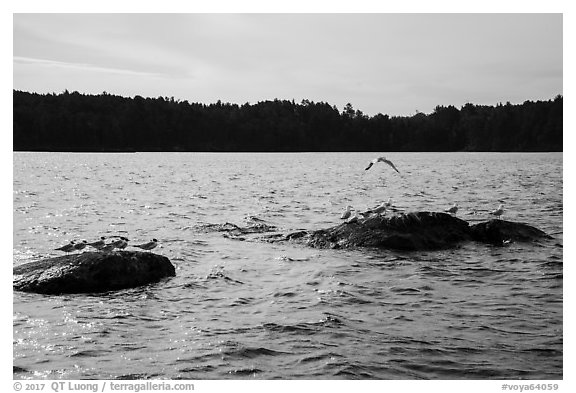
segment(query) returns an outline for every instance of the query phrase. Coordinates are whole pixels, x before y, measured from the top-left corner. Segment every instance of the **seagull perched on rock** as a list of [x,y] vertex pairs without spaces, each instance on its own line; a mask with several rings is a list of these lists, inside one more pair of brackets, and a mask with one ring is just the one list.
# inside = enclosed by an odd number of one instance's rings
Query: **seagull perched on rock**
[[154,238],[152,241],[143,244],[135,245],[133,246],[136,247],[140,248],[144,250],[151,250],[157,246],[158,242],[158,240]]
[[377,214],[379,214],[378,215],[382,213],[385,214],[387,208],[385,203],[383,203],[377,207],[373,209],[372,208],[372,213]]
[[60,251],[62,251],[68,254],[69,252],[74,251],[76,245],[74,241],[71,241],[70,243],[61,247],[55,249],[55,250]]
[[352,223],[357,222],[360,218],[358,214],[356,212],[354,215],[346,220],[346,223]]
[[349,205],[348,205],[345,210],[340,217],[342,219],[348,219],[351,215],[353,207]]
[[79,251],[83,249],[87,246],[87,242],[86,240],[82,240],[82,242],[78,243],[77,242],[74,246],[74,250],[78,250]]
[[123,249],[127,247],[129,239],[128,241],[128,239],[124,237],[120,237],[119,239],[109,244],[109,245],[113,246],[113,248]]
[[383,162],[387,164],[391,167],[397,172],[400,173],[399,171],[392,162],[384,157],[380,157],[373,159],[370,163],[365,169],[365,170],[369,170],[373,165],[379,162]]
[[116,246],[118,249],[123,249],[127,247],[129,239],[125,237],[121,237],[121,239],[122,243]]
[[371,215],[371,214],[375,214],[379,215],[381,214],[385,214],[386,210],[386,203],[383,202],[378,206],[372,209],[370,209],[364,212],[361,212],[360,214],[365,217]]
[[101,249],[106,246],[105,241],[106,238],[103,236],[99,238],[101,239],[100,240],[90,243],[86,244],[98,250],[102,250]]
[[455,202],[454,205],[450,208],[445,210],[445,212],[452,214],[456,214],[458,210],[458,206]]
[[102,247],[98,249],[99,251],[107,253],[108,252],[112,252],[114,250],[115,246],[113,243],[109,243],[111,244],[107,244]]
[[385,204],[387,208],[391,207],[392,205],[392,199],[390,196],[388,200]]
[[504,209],[503,204],[500,204],[498,208],[498,209],[495,210],[490,212],[489,214],[493,215],[499,218],[501,218],[502,213],[503,215]]

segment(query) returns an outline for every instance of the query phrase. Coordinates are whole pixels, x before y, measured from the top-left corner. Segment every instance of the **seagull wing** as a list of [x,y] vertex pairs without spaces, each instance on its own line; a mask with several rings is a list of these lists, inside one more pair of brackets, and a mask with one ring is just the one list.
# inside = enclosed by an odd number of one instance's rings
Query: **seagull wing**
[[384,162],[390,166],[398,173],[400,173],[399,171],[391,161],[387,159],[384,159],[383,162]]

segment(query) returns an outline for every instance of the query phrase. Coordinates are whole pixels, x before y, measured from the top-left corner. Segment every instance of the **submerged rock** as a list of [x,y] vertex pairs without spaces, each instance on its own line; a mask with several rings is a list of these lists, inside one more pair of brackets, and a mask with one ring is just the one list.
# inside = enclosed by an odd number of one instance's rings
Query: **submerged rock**
[[543,232],[526,224],[512,222],[501,220],[495,220],[470,226],[468,222],[446,213],[432,212],[415,212],[388,217],[384,216],[374,216],[343,223],[331,228],[313,231],[300,231],[286,235],[281,238],[270,238],[270,241],[289,241],[298,242],[316,248],[338,248],[371,247],[409,251],[442,249],[454,247],[462,242],[472,240],[494,244],[501,244],[505,241],[529,241],[548,236]]
[[276,230],[275,226],[267,224],[265,222],[254,217],[250,217],[248,225],[242,227],[242,226],[227,222],[223,224],[205,224],[195,227],[196,230],[207,233],[214,232],[221,232],[226,237],[237,240],[245,240],[244,236],[269,232]]
[[130,288],[156,282],[165,277],[175,276],[175,269],[168,258],[150,252],[130,251],[118,251],[109,253],[97,252],[87,252],[50,258],[24,264],[13,268],[13,289],[21,291],[48,294],[85,293],[102,292]]

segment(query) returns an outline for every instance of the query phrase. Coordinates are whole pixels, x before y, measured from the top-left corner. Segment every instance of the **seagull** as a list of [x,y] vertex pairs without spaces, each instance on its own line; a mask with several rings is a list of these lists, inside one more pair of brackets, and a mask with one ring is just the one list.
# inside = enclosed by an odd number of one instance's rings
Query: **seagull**
[[98,250],[101,250],[106,245],[104,239],[105,241],[105,237],[103,236],[99,238],[101,239],[100,240],[90,243],[86,244]]
[[60,251],[66,252],[67,254],[75,249],[75,243],[76,242],[72,241],[70,243],[61,247],[55,249],[55,250]]
[[502,213],[503,215],[504,209],[503,204],[500,204],[498,208],[498,209],[495,210],[489,213],[489,214],[499,217],[497,218],[501,218]]
[[115,246],[119,249],[123,249],[127,247],[129,239],[125,237],[120,237],[120,238],[122,242],[119,245]]
[[115,246],[113,243],[111,243],[99,248],[99,251],[106,252],[110,252],[114,250]]
[[353,223],[358,221],[360,217],[355,213],[353,216],[346,220],[346,223]]
[[83,241],[74,245],[74,250],[78,250],[79,251],[83,249],[87,246],[87,242],[88,241],[84,240]]
[[153,240],[147,243],[142,244],[138,245],[134,245],[134,247],[136,247],[140,248],[144,250],[151,250],[157,246],[158,242],[158,240],[154,238]]
[[353,207],[349,205],[346,208],[346,209],[342,214],[340,218],[343,219],[348,219],[351,215],[351,214]]
[[386,205],[387,204],[383,203],[382,204],[372,210],[372,213],[378,214],[387,212],[386,211]]
[[447,212],[451,214],[456,214],[458,210],[458,206],[455,202],[454,205],[450,208],[445,210],[445,212]]
[[392,206],[392,199],[390,196],[388,200],[385,204],[386,207],[389,208]]
[[128,243],[128,239],[124,237],[120,237],[119,240],[117,240],[109,244],[109,246],[112,246],[114,248],[123,249],[127,247]]
[[373,159],[370,163],[365,169],[365,170],[369,170],[373,165],[379,162],[383,162],[387,164],[393,168],[396,172],[400,173],[393,163],[389,160],[384,157],[380,157]]
[[375,214],[380,215],[381,213],[385,214],[386,210],[386,203],[381,203],[380,205],[372,209],[370,209],[364,212],[359,213],[364,216],[367,216],[374,213]]

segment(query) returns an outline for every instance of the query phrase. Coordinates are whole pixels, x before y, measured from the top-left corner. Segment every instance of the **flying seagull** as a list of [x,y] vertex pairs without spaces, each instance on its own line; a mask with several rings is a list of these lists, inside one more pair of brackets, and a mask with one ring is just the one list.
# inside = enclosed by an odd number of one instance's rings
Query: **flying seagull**
[[495,210],[489,213],[489,214],[499,217],[497,218],[501,218],[502,213],[503,215],[504,209],[503,204],[500,204],[498,208],[498,209]]
[[134,245],[134,247],[136,247],[140,248],[144,250],[151,250],[157,246],[158,242],[158,240],[154,238],[153,240],[147,243],[142,244],[138,245]]
[[393,163],[389,160],[384,157],[380,157],[373,159],[370,163],[365,169],[365,170],[369,170],[373,165],[379,162],[383,162],[387,164],[393,168],[397,173],[400,173]]

